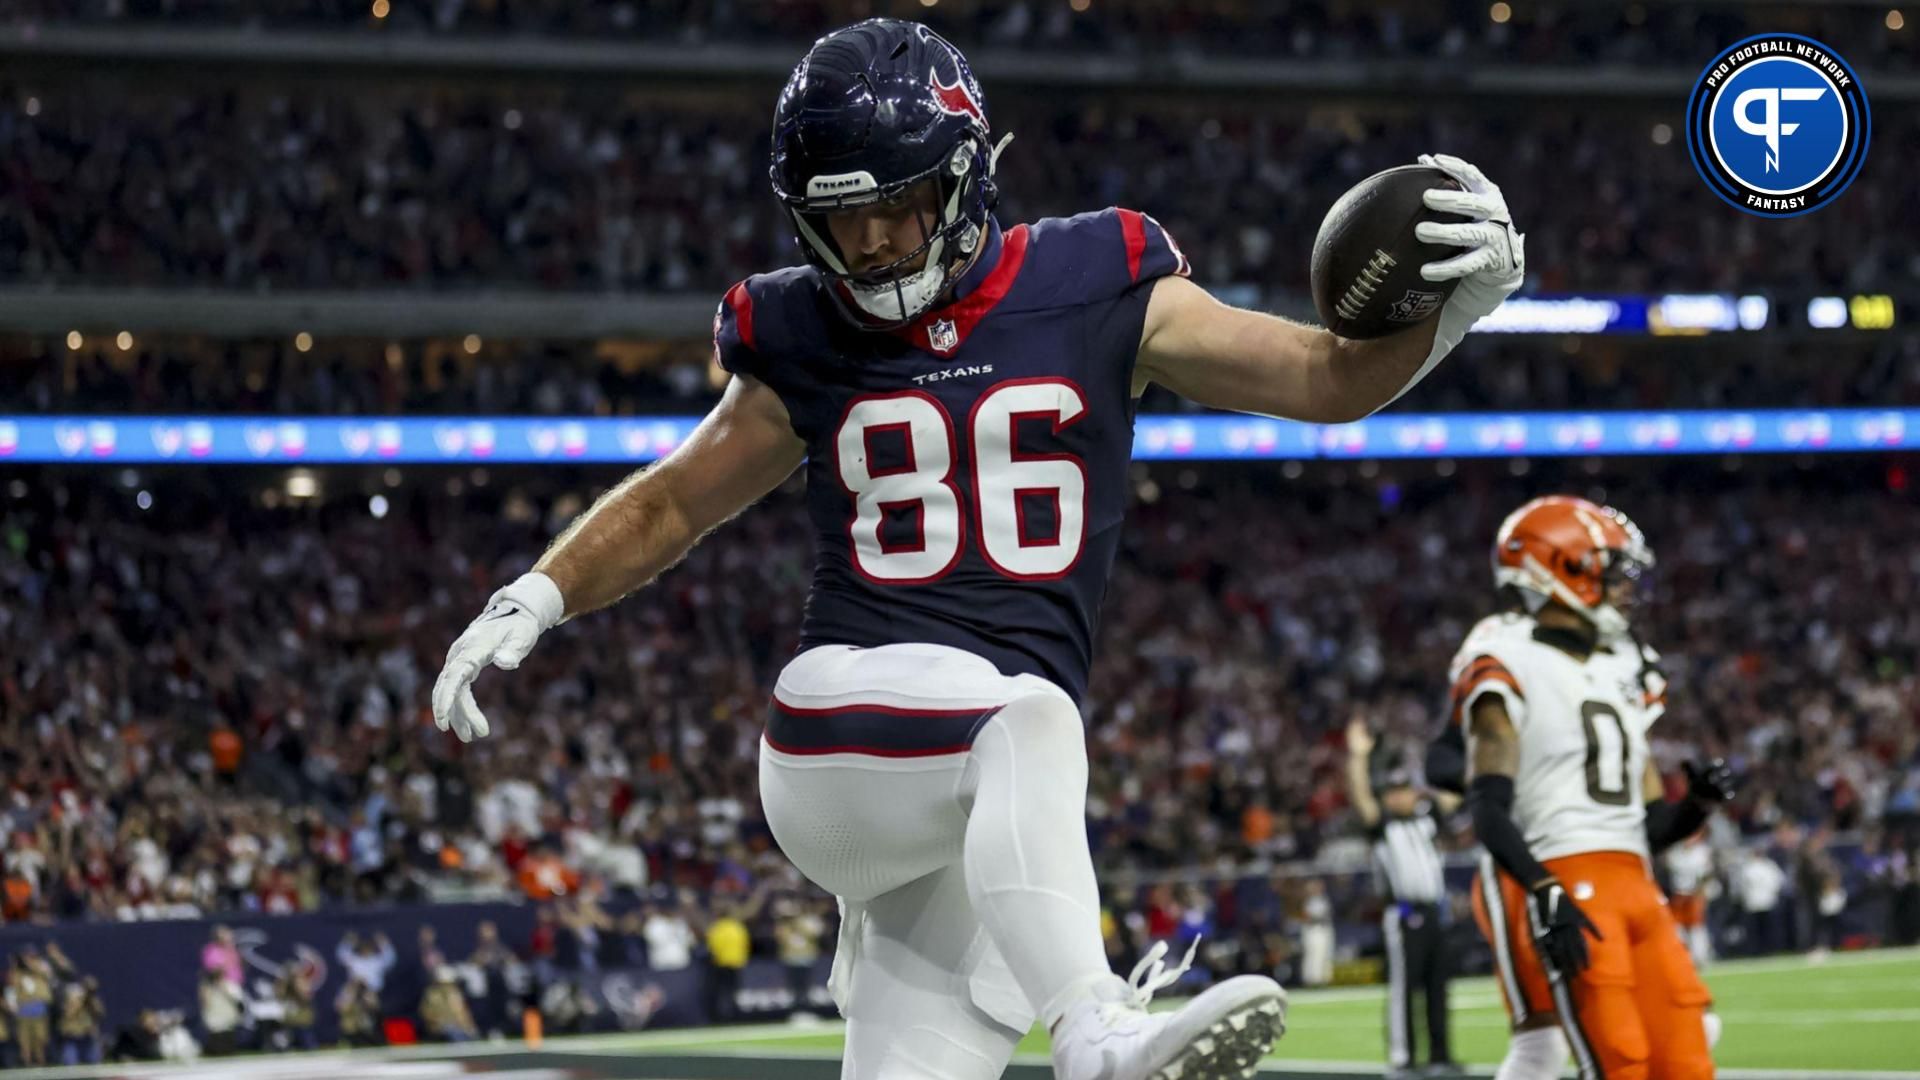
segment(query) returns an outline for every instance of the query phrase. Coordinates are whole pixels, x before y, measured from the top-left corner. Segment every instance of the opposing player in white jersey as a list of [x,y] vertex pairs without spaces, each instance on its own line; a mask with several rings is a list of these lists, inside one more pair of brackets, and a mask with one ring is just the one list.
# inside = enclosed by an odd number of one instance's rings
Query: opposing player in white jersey
[[1428,372],[1523,280],[1523,247],[1498,188],[1472,165],[1443,156],[1422,159],[1451,178],[1423,199],[1462,221],[1417,223],[1418,238],[1459,252],[1421,268],[1426,280],[1459,282],[1427,321],[1363,342],[1222,304],[1189,280],[1186,256],[1149,215],[1118,208],[1006,227],[994,217],[996,142],[981,90],[961,52],[922,24],[875,18],[822,37],[796,68],[774,109],[770,181],[807,264],[755,275],[730,288],[716,313],[714,358],[732,377],[723,399],[679,451],[607,493],[521,578],[501,591],[454,645],[433,695],[436,721],[467,739],[488,734],[470,685],[484,666],[516,667],[546,629],[634,592],[804,463],[816,563],[797,655],[778,676],[759,753],[760,794],[770,830],[799,871],[841,899],[846,913],[831,988],[846,1017],[845,1080],[992,1080],[1037,1018],[1052,1031],[1056,1074],[1066,1080],[1218,1080],[1251,1076],[1283,1025],[1281,987],[1262,975],[1225,979],[1174,1012],[1145,1009],[1152,992],[1177,980],[1153,949],[1128,981],[1109,970],[1084,816],[1089,773],[1082,716],[1101,601],[1125,516],[1136,398],[1150,381],[1212,406],[1321,421],[1354,420],[1388,404]]
[[1694,835],[1671,848],[1664,857],[1668,886],[1669,904],[1680,931],[1697,966],[1705,968],[1713,959],[1711,937],[1706,924],[1706,912],[1715,866],[1713,849],[1703,835]]
[[1688,767],[1689,795],[1669,804],[1649,754],[1647,732],[1665,711],[1665,683],[1654,652],[1631,636],[1626,615],[1636,581],[1654,559],[1638,528],[1619,511],[1576,498],[1548,497],[1528,502],[1503,522],[1493,550],[1493,575],[1510,608],[1476,625],[1452,662],[1451,722],[1466,739],[1468,798],[1478,836],[1488,851],[1473,896],[1476,916],[1495,953],[1498,981],[1511,1013],[1515,1033],[1499,1078],[1525,1080],[1557,1076],[1570,1046],[1583,1080],[1705,1080],[1714,1074],[1704,1011],[1709,1001],[1651,872],[1651,857],[1699,828],[1714,805],[1731,796],[1732,781],[1723,762]]

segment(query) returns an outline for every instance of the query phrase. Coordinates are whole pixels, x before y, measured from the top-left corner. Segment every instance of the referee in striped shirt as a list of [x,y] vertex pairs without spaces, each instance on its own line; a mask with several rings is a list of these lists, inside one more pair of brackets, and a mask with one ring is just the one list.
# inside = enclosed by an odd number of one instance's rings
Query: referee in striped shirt
[[[1386,894],[1382,918],[1389,984],[1386,1019],[1389,1077],[1454,1076],[1462,1072],[1452,1058],[1449,1045],[1447,987],[1450,974],[1443,915],[1447,899],[1440,855],[1435,845],[1441,815],[1457,807],[1459,797],[1446,793],[1422,794],[1404,765],[1391,764],[1383,752],[1376,761],[1376,742],[1363,719],[1355,717],[1347,728],[1347,777],[1352,804],[1367,829],[1376,880]],[[1424,1070],[1416,1069],[1414,996],[1421,993],[1426,1007],[1428,1062]]]

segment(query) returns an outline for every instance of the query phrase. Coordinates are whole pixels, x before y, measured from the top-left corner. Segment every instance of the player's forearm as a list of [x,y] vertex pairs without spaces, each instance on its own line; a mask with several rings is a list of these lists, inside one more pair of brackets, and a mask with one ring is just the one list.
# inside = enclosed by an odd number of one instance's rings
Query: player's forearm
[[1436,326],[1431,320],[1389,337],[1362,342],[1339,338],[1326,329],[1226,305],[1183,278],[1159,282],[1149,304],[1137,375],[1144,381],[1156,382],[1193,401],[1211,407],[1316,423],[1343,423],[1363,418],[1394,398],[1421,369],[1431,351]]
[[1477,838],[1498,866],[1530,890],[1551,878],[1551,873],[1533,856],[1522,831],[1512,817],[1514,783],[1511,776],[1494,774],[1476,777],[1469,786],[1467,801]]
[[673,491],[671,464],[664,464],[634,473],[603,495],[557,538],[533,568],[553,579],[564,599],[567,618],[611,605],[654,579],[684,556],[699,536]]
[[1357,754],[1349,753],[1346,768],[1346,775],[1350,798],[1357,812],[1365,824],[1371,826],[1379,820],[1380,810],[1372,790],[1365,757]]
[[1322,330],[1329,343],[1314,354],[1321,367],[1312,381],[1316,386],[1313,396],[1319,409],[1347,421],[1365,418],[1394,400],[1424,366],[1433,347],[1436,323],[1430,320],[1393,335],[1364,341],[1342,338]]
[[1662,799],[1649,801],[1645,807],[1645,830],[1651,853],[1657,855],[1699,830],[1708,820],[1709,810],[1693,798],[1684,798],[1676,802]]

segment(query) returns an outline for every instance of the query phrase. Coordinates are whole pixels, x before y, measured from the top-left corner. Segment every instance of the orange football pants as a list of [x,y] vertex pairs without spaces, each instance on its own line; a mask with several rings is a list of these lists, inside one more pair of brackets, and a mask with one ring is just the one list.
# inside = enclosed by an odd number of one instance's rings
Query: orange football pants
[[1703,1017],[1710,1000],[1661,893],[1640,856],[1629,852],[1595,852],[1554,859],[1544,863],[1599,931],[1600,939],[1588,935],[1589,968],[1569,981],[1551,978],[1534,948],[1523,888],[1484,857],[1471,897],[1476,919],[1495,953],[1496,979],[1516,1026],[1555,1014],[1568,1039],[1582,1080],[1711,1080],[1714,1073]]

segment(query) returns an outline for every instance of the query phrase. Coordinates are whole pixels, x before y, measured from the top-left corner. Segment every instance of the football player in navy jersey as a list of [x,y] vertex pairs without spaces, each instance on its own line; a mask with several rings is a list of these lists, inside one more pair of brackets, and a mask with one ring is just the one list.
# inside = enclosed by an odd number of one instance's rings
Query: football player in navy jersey
[[1151,216],[1119,208],[1003,228],[993,215],[995,158],[983,96],[962,54],[922,24],[876,18],[820,38],[795,70],[775,109],[771,177],[806,262],[733,285],[715,315],[715,358],[732,376],[721,401],[680,449],[608,491],[523,576],[500,590],[452,647],[432,697],[437,723],[465,740],[489,734],[470,687],[483,667],[516,668],[546,628],[613,603],[654,579],[702,537],[804,466],[818,557],[798,654],[778,676],[761,747],[760,791],[768,824],[796,867],[841,900],[844,919],[830,987],[848,1022],[842,1077],[864,1080],[982,1080],[999,1076],[1036,1017],[1052,1032],[1056,1075],[1073,1080],[1246,1078],[1283,1029],[1284,993],[1266,977],[1230,978],[1170,1013],[1144,1007],[1187,966],[1167,970],[1162,942],[1124,980],[1108,970],[1084,819],[1088,767],[1081,718],[1096,618],[1124,516],[1135,401],[1150,381],[1210,406],[1325,423],[1362,418],[1402,395],[1523,280],[1523,248],[1499,190],[1471,165],[1446,156],[1426,157],[1464,189],[1429,192],[1428,205],[1471,220],[1419,226],[1420,238],[1462,249],[1423,273],[1460,283],[1436,318],[1390,337],[1363,342],[1220,303],[1189,281],[1187,259]]

